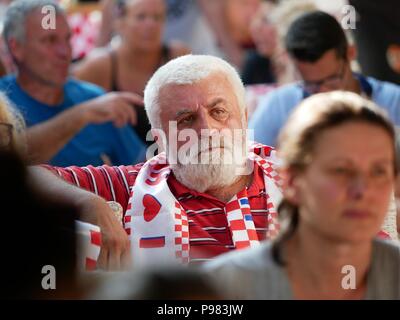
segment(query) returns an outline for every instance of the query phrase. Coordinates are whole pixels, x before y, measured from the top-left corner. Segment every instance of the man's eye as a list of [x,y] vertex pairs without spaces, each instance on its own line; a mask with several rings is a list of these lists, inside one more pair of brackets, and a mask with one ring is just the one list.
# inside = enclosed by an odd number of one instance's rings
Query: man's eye
[[222,118],[226,116],[227,114],[228,113],[224,110],[222,109],[214,109],[212,112],[213,116],[217,118]]
[[178,124],[188,124],[193,122],[194,118],[193,116],[188,116],[184,118],[183,118],[178,121]]

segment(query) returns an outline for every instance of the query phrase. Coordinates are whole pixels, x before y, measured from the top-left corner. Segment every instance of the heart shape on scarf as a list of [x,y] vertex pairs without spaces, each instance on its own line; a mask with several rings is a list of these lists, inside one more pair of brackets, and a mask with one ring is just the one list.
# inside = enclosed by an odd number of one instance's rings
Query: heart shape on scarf
[[149,222],[154,219],[159,212],[161,208],[161,205],[157,199],[153,196],[149,194],[145,194],[143,198],[144,214],[143,213],[145,222]]

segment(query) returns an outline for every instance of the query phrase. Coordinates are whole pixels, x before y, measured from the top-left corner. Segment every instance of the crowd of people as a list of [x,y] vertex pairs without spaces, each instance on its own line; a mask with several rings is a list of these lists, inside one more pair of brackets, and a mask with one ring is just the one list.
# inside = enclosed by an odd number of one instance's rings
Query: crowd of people
[[[4,243],[10,243],[4,255],[14,266],[12,281],[23,273],[16,285],[10,282],[2,288],[1,297],[16,299],[327,299],[400,299],[400,207],[397,200],[400,193],[399,165],[400,153],[400,87],[383,77],[375,78],[358,63],[357,44],[349,30],[344,30],[338,14],[348,1],[339,1],[334,8],[326,8],[318,0],[224,0],[143,0],[99,1],[96,7],[102,18],[97,34],[96,47],[77,60],[73,56],[68,2],[53,0],[16,0],[4,2],[2,41],[7,57],[0,56],[5,69],[0,81],[0,151],[3,201],[8,212],[4,224],[11,225],[16,216],[21,222],[20,237],[14,241],[12,230],[2,233]],[[45,290],[43,270],[58,271],[56,290]]]

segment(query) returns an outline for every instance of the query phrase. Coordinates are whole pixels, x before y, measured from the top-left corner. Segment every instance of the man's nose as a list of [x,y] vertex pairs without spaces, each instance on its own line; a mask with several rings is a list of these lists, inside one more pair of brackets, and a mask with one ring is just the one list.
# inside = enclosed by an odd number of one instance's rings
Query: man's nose
[[214,131],[218,131],[215,125],[213,118],[208,114],[207,110],[204,110],[200,111],[198,126],[200,127],[198,129],[205,132],[207,131],[211,133],[210,134],[214,132]]
[[332,88],[328,86],[323,83],[319,85],[318,88],[315,93],[324,93],[329,92],[334,90]]
[[56,48],[56,51],[58,55],[64,58],[68,58],[69,59],[71,55],[72,49],[70,44],[69,42],[67,43],[59,43]]

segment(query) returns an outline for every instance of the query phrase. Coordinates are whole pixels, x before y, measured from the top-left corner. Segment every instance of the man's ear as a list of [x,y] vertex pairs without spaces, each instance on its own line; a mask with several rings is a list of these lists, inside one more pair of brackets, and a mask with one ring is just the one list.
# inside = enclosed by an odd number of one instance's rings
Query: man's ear
[[22,45],[14,38],[10,38],[8,41],[8,47],[11,55],[15,62],[18,62],[23,60],[24,53]]
[[167,143],[166,137],[164,131],[160,129],[156,129],[152,128],[151,131],[152,134],[155,142],[156,142],[161,153],[166,151],[166,141]]
[[349,44],[347,51],[347,60],[351,62],[352,61],[357,59],[357,49],[355,45],[353,44]]

